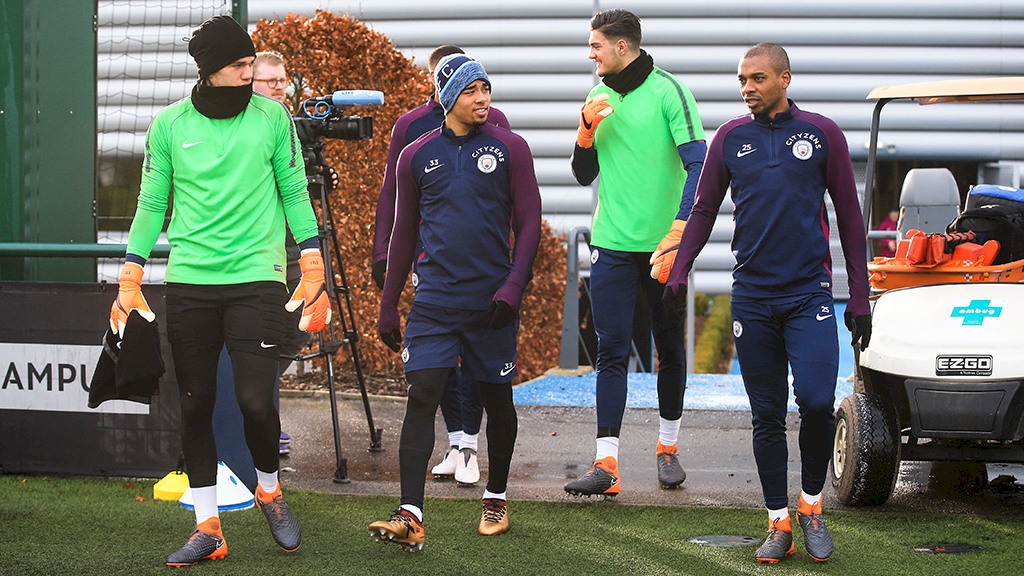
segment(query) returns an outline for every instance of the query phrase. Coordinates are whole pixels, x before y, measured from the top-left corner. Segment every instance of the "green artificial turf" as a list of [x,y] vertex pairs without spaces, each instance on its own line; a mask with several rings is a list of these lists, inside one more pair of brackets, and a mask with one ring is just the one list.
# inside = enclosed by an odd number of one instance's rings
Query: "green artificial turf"
[[[825,513],[837,545],[830,562],[818,564],[802,551],[802,539],[797,533],[797,553],[776,565],[760,565],[753,560],[754,547],[708,547],[689,542],[692,537],[715,534],[764,537],[766,519],[763,511],[729,508],[628,506],[611,501],[510,502],[511,532],[490,538],[475,533],[480,514],[480,500],[428,500],[426,508],[426,546],[422,552],[406,553],[400,546],[377,543],[368,536],[367,523],[386,518],[397,504],[392,497],[343,496],[286,489],[285,498],[303,526],[303,544],[296,553],[287,554],[274,545],[262,514],[256,509],[221,513],[229,553],[224,560],[205,561],[193,568],[166,568],[164,558],[182,545],[193,529],[194,515],[174,502],[152,500],[153,480],[62,478],[5,474],[0,475],[0,575],[166,574],[179,569],[195,574],[292,575],[319,574],[388,575],[546,575],[681,574],[704,575],[762,574],[933,575],[1006,575],[1023,573],[1024,525],[1017,516],[983,517],[967,515],[899,515],[875,509]],[[925,554],[913,551],[915,546],[951,542],[981,546],[983,551],[969,554]]]

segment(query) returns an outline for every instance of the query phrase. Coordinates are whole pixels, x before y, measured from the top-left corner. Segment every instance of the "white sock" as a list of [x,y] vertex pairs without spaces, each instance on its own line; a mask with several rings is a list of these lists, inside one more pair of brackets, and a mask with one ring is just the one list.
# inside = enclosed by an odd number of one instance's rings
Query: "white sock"
[[399,507],[410,512],[422,523],[423,519],[423,514],[422,510],[418,507],[413,505],[407,504],[403,504]]
[[264,472],[258,469],[255,469],[259,485],[262,487],[263,491],[269,494],[273,493],[277,489],[278,483],[278,471],[270,472]]
[[801,491],[801,497],[803,501],[812,506],[817,504],[821,497],[821,492],[816,495],[810,495],[805,492]]
[[789,513],[788,508],[784,508],[780,509],[774,510],[768,509],[769,520],[774,521],[781,520],[788,517]]
[[462,437],[458,445],[460,450],[467,448],[477,451],[479,434],[468,434],[463,431]]
[[217,502],[217,492],[216,485],[197,488],[191,488],[197,525],[212,517],[219,517],[219,512]]
[[498,493],[493,493],[489,491],[485,490],[482,499],[494,499],[507,500],[506,496],[506,492]]
[[677,443],[678,433],[680,428],[681,418],[676,420],[667,420],[663,418],[659,418],[660,422],[659,437],[659,442],[665,446],[671,446]]
[[618,437],[610,436],[597,438],[596,443],[596,456],[595,460],[600,460],[609,456],[613,457],[617,460],[618,455],[619,439]]
[[449,446],[454,447],[459,447],[460,443],[463,433],[460,429],[456,431],[448,432]]

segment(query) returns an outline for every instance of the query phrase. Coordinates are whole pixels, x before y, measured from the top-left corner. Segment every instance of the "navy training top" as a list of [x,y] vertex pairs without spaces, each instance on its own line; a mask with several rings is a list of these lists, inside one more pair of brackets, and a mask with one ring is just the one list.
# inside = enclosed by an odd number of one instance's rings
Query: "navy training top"
[[[524,139],[510,131],[490,124],[474,127],[467,136],[457,137],[449,128],[439,128],[425,134],[404,149],[398,159],[395,223],[387,256],[388,266],[381,302],[379,329],[383,333],[399,329],[398,303],[414,259],[417,241],[422,242],[422,251],[412,278],[417,302],[464,310],[487,310],[493,301],[502,301],[518,311],[540,240],[541,224],[541,202],[531,151]],[[510,246],[510,230],[515,232],[514,248]]]
[[[441,126],[445,118],[443,108],[432,96],[427,102],[407,112],[398,118],[393,127],[390,139],[384,177],[376,210],[372,261],[377,262],[386,259],[394,220],[396,187],[395,170],[399,155],[404,148],[424,134]],[[498,108],[490,107],[487,122],[511,130],[510,125],[505,115]]]
[[828,216],[823,196],[826,190],[832,199],[847,269],[850,295],[847,309],[856,316],[870,313],[866,260],[866,237],[847,142],[838,125],[824,116],[800,110],[790,100],[790,109],[774,117],[746,115],[723,124],[712,139],[697,190],[695,201],[668,284],[673,290],[685,283],[696,256],[708,240],[720,206],[729,187],[734,205],[732,250],[737,262],[733,270],[733,297],[740,300],[781,298],[820,291],[831,293],[832,279]]

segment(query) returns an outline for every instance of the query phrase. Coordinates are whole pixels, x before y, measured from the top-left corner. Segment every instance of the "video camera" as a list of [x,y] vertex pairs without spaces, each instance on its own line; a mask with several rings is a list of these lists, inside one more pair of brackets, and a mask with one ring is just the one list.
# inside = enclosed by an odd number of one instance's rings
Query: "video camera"
[[[323,152],[325,138],[351,140],[363,140],[372,138],[372,117],[343,116],[345,106],[372,106],[384,104],[384,96],[381,91],[369,90],[341,90],[329,95],[310,98],[304,101],[301,107],[302,114],[293,117],[300,143],[307,178],[311,184],[315,183],[324,186],[329,193],[331,189],[330,183],[322,178],[329,170]],[[310,192],[311,196],[315,195],[311,186]]]
[[344,106],[370,106],[383,104],[384,96],[381,91],[367,90],[341,90],[330,95],[311,98],[304,101],[301,107],[302,115],[293,116],[299,138],[304,148],[322,144],[323,139],[363,140],[372,138],[372,117],[343,116]]

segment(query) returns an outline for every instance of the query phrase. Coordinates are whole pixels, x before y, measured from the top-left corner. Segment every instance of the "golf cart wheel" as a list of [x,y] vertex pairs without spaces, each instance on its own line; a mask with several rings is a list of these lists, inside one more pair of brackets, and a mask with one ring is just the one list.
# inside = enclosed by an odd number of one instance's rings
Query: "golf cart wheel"
[[894,490],[900,462],[900,441],[894,408],[889,400],[879,395],[856,393],[844,398],[836,413],[836,430],[830,469],[833,488],[840,501],[847,505],[880,505],[886,502]]

